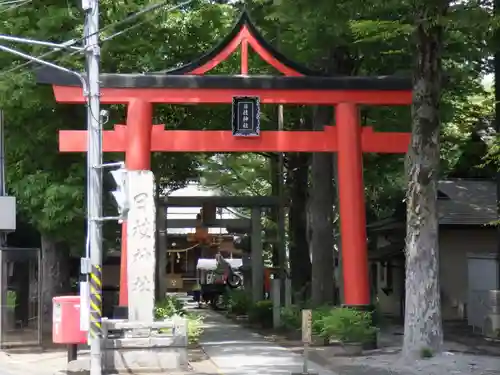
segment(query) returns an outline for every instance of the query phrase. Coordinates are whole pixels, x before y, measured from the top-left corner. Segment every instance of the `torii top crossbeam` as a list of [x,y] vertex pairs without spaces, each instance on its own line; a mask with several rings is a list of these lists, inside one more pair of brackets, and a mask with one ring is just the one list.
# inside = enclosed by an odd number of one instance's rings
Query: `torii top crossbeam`
[[[326,77],[288,59],[272,47],[261,35],[251,21],[245,10],[232,30],[215,48],[198,59],[180,67],[160,73],[134,74],[101,74],[101,102],[107,104],[129,104],[139,99],[144,103],[201,104],[231,103],[234,96],[259,96],[261,103],[327,105],[345,102],[369,105],[408,105],[411,101],[411,82],[408,78],[387,76],[375,77]],[[230,131],[165,131],[163,125],[155,125],[151,132],[150,151],[167,151],[171,152],[264,151],[330,152],[337,151],[336,129],[326,128],[324,134],[320,132],[282,132],[268,131],[263,133],[258,142],[253,139],[235,139]],[[84,103],[80,82],[75,76],[44,67],[37,71],[38,83],[52,84],[57,102]],[[399,132],[383,133],[373,132],[372,128],[366,127],[362,129],[362,148],[364,152],[405,152],[409,141],[408,134]],[[248,76],[248,50],[249,46],[264,60],[281,72],[284,76]],[[241,47],[241,76],[203,76],[230,56]],[[117,126],[114,130],[103,132],[103,149],[108,152],[126,151],[127,127]],[[84,152],[86,147],[84,131],[62,131],[60,133],[60,152]]]
[[[125,125],[117,125],[114,130],[103,132],[103,150],[109,152],[125,151],[127,168],[132,170],[150,169],[150,151],[181,152],[246,152],[259,151],[282,152],[338,152],[338,168],[345,304],[350,305],[370,304],[366,239],[362,152],[406,153],[411,135],[401,132],[375,132],[371,127],[361,127],[357,105],[408,105],[412,102],[411,79],[401,77],[325,77],[289,60],[267,43],[252,23],[247,13],[243,12],[232,31],[217,47],[198,59],[181,67],[159,73],[133,74],[101,74],[101,103],[127,105],[127,120]],[[165,130],[164,125],[152,125],[152,109],[154,103],[187,104],[213,104],[232,103],[234,96],[259,97],[261,103],[283,104],[330,105],[335,107],[335,126],[325,122],[323,131],[264,131],[257,137],[234,137],[232,131],[205,131]],[[85,103],[80,84],[74,76],[47,68],[37,70],[38,83],[52,84],[57,102]],[[61,131],[60,132],[60,152],[86,152],[86,132],[79,130]],[[248,76],[248,53],[250,46],[262,59],[274,67],[283,76]],[[241,52],[241,74],[233,76],[204,75],[230,56],[239,47]],[[126,239],[123,237],[120,294],[120,305],[127,305]]]

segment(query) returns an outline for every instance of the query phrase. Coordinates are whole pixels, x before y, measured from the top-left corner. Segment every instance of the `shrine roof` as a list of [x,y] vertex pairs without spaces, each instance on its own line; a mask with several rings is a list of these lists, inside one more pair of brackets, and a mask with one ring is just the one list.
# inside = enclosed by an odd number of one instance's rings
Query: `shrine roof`
[[246,8],[242,13],[230,32],[214,48],[193,61],[176,68],[165,70],[164,73],[171,74],[190,74],[198,68],[218,58],[225,50],[229,49],[231,44],[238,39],[238,37],[242,31],[247,31],[251,39],[252,39],[269,54],[286,67],[302,75],[309,76],[323,76],[324,74],[310,69],[288,58],[269,43],[259,31],[253,22]]
[[[287,58],[267,42],[252,22],[248,13],[244,11],[229,34],[216,46],[211,50],[193,61],[172,69],[151,73],[115,74],[101,73],[101,84],[102,88],[143,89],[147,88],[160,89],[204,89],[249,90],[254,89],[261,90],[265,89],[278,90],[320,90],[411,91],[412,83],[410,77],[394,76],[372,76],[368,77],[352,76],[325,76]],[[243,48],[243,44],[252,48],[263,59],[284,75],[264,76],[242,74],[236,75],[204,75],[209,71],[226,59],[239,47]],[[60,86],[82,86],[77,76],[45,66],[37,69],[36,74],[38,83]],[[247,60],[247,53],[242,52],[243,60]]]
[[[342,76],[328,77],[306,76],[299,77],[271,76],[212,75],[208,76],[190,75],[148,74],[101,74],[101,88],[123,88],[127,89],[142,88],[154,88],[159,89],[163,88],[176,89],[263,89],[286,90],[379,90],[384,91],[411,90],[412,86],[411,79],[406,77],[388,76],[365,77],[359,76]],[[43,84],[48,84],[60,86],[81,86],[79,79],[73,75],[47,67],[36,70],[37,82]]]

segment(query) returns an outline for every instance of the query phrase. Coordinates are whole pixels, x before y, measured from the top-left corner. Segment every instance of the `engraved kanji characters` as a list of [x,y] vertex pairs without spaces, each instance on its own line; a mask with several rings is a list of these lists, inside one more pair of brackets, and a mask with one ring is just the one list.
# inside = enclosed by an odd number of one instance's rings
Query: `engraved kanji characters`
[[146,247],[139,247],[135,249],[132,255],[133,260],[136,261],[150,261],[154,260],[154,252],[150,249]]
[[[149,197],[147,193],[141,193],[136,195],[133,199],[134,203],[134,207],[136,210],[136,214],[133,221],[129,222],[131,233],[136,237],[140,239],[148,239],[152,238],[154,230],[153,224],[151,221],[149,213],[147,209],[148,199]],[[154,205],[154,202],[149,203]]]
[[135,291],[142,292],[149,292],[153,291],[154,281],[152,277],[143,275],[137,277],[133,280],[132,281],[133,290]]

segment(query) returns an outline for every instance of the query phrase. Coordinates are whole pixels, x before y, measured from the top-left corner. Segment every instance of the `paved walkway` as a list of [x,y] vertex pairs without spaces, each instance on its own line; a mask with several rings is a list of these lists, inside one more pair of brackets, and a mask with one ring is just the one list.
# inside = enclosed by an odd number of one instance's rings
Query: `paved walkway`
[[[59,371],[66,368],[67,362],[67,353],[64,349],[55,351],[50,351],[42,352],[35,349],[32,351],[26,350],[26,352],[8,354],[8,353],[0,351],[0,375],[25,375],[29,374],[46,375],[54,375]],[[83,359],[87,355],[86,351],[82,351],[78,353]]]
[[[207,311],[205,321],[206,327],[200,343],[206,353],[218,368],[220,375],[288,375],[302,372],[302,356],[271,342],[267,341],[259,335],[233,323],[224,317],[212,311]],[[331,371],[309,361],[309,371],[321,375],[336,375]]]

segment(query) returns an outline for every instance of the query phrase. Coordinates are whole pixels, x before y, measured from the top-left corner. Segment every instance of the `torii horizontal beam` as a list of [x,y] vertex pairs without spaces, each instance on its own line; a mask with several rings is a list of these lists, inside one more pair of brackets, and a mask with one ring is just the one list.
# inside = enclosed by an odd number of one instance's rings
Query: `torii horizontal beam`
[[[338,151],[337,130],[335,126],[327,126],[321,131],[263,131],[260,137],[250,138],[237,137],[233,136],[232,131],[176,130],[165,130],[165,125],[154,125],[151,134],[151,152],[176,152],[334,152]],[[366,153],[407,153],[411,135],[403,132],[375,132],[372,127],[362,127],[361,140],[362,151]],[[87,152],[86,130],[60,130],[59,135],[59,152]],[[127,141],[127,125],[115,125],[114,130],[103,131],[103,152],[125,152]]]
[[[226,228],[228,227],[242,229],[246,229],[251,227],[251,223],[250,219],[216,219],[210,227],[217,228]],[[172,219],[168,218],[166,221],[167,229],[183,229],[196,228],[200,223],[195,219]]]
[[167,196],[163,202],[159,202],[159,204],[163,204],[168,207],[201,207],[205,204],[210,204],[216,207],[225,208],[229,207],[236,208],[272,207],[278,206],[281,203],[288,205],[289,202],[280,202],[280,198],[276,196]]
[[[182,87],[176,88],[119,88],[101,87],[101,104],[127,104],[138,98],[150,103],[189,104],[231,104],[234,96],[258,96],[262,104],[328,105],[332,105],[344,102],[349,102],[364,105],[407,105],[411,103],[412,97],[412,90],[374,90],[352,89],[318,89],[313,85],[307,90],[305,82],[285,82],[282,89],[275,89],[264,85],[278,85],[277,76],[271,80],[266,77],[249,77],[243,80],[239,77],[226,77],[227,82],[216,76],[214,77],[226,84],[227,88],[213,88],[217,81],[205,88],[196,87],[190,88]],[[85,100],[81,87],[63,86],[52,85],[56,101],[63,103],[84,104]],[[206,79],[214,76],[204,76],[195,78]],[[290,77],[298,80],[302,78]],[[288,85],[293,87],[287,90]]]

